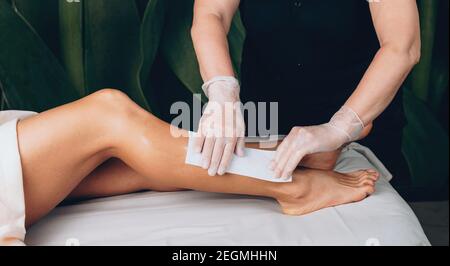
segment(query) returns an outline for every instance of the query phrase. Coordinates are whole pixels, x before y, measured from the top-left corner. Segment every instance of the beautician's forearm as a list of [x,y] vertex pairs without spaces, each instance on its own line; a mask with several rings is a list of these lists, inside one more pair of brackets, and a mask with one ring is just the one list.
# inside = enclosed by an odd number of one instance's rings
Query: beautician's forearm
[[419,59],[419,52],[415,49],[417,51],[409,50],[399,50],[389,46],[380,48],[373,61],[356,90],[348,100],[346,104],[358,114],[365,125],[369,124],[375,119],[384,111],[394,98],[400,87],[412,69]]
[[415,64],[419,61],[421,45],[419,15],[417,5],[415,0],[400,0],[392,1],[382,0],[380,1],[371,1],[369,4],[373,22],[381,47],[352,96],[348,100],[346,105],[355,111],[366,125],[370,123],[374,120],[384,111],[394,98],[400,87]]
[[206,14],[196,14],[191,32],[192,37],[198,61],[200,66],[200,70],[203,80],[209,80],[216,76],[235,76],[230,55],[227,37],[229,27],[218,15],[205,13]]

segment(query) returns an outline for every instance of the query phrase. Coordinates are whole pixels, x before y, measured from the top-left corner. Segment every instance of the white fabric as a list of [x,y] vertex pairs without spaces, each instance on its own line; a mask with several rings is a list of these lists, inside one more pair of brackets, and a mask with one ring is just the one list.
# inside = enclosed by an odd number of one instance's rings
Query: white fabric
[[119,245],[224,245],[229,246],[254,245],[430,245],[416,217],[408,205],[391,186],[388,181],[391,177],[384,167],[376,167],[382,165],[368,149],[357,144],[351,144],[343,153],[338,162],[336,170],[343,172],[354,171],[360,169],[375,168],[381,173],[382,177],[376,186],[377,190],[375,194],[361,202],[321,210],[305,216],[294,217],[282,215],[275,200],[253,197],[197,192],[193,191],[166,193],[148,192],[89,201],[71,206],[59,207],[39,223],[29,230],[26,241],[30,245]]
[[[292,182],[292,176],[283,179],[274,177],[273,171],[270,170],[268,166],[273,159],[275,153],[274,151],[258,150],[256,149],[244,148],[245,157],[241,157],[234,155],[228,168],[225,172],[229,173],[236,174],[266,181],[279,183],[282,182]],[[194,141],[195,143],[194,133],[190,132],[189,136],[189,141],[185,164],[202,167],[202,154],[195,152]]]
[[18,120],[34,114],[30,112],[10,111],[1,111],[0,114],[0,246],[7,245],[23,245],[23,241],[25,236],[25,209],[22,174],[22,170],[17,140],[17,122]]

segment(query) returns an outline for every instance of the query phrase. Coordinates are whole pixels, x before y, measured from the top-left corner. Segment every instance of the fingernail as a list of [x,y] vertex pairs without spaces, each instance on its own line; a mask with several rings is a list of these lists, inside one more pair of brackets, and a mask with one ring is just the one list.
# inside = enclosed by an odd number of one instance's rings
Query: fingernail
[[203,160],[202,163],[202,168],[206,170],[206,168],[207,170],[209,166],[207,161],[205,160]]
[[275,171],[274,174],[274,178],[279,178],[280,176],[279,172],[277,171]]
[[237,151],[237,155],[240,157],[244,157],[245,155],[245,151],[244,153],[243,149],[238,149]]
[[225,174],[225,169],[221,167],[218,171],[218,174],[222,176]]
[[216,173],[215,169],[212,169],[208,170],[209,177],[210,175],[211,177],[216,175],[217,171]]

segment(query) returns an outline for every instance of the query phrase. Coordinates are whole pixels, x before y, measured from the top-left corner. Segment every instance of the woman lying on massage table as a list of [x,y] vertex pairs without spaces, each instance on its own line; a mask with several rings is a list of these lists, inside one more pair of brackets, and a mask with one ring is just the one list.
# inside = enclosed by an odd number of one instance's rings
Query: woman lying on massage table
[[26,214],[26,226],[30,226],[49,212],[65,199],[74,200],[117,195],[146,190],[165,191],[194,190],[223,193],[241,194],[270,197],[278,201],[283,212],[290,215],[301,215],[324,208],[362,200],[374,192],[374,186],[379,174],[372,170],[362,171],[344,175],[331,171],[337,157],[336,153],[312,155],[304,162],[305,166],[324,170],[315,170],[297,169],[294,174],[292,183],[273,183],[231,174],[211,177],[202,169],[185,164],[187,137],[174,138],[171,134],[169,125],[142,109],[121,92],[110,89],[105,89],[80,100],[19,121],[17,127],[19,148],[22,164]]

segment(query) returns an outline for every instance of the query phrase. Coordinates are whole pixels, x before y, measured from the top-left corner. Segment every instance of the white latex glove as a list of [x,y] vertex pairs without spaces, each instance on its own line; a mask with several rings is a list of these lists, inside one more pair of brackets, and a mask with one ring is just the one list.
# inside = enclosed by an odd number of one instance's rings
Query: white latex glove
[[316,126],[298,127],[293,128],[289,135],[285,138],[278,148],[274,159],[270,167],[274,172],[276,178],[285,178],[290,177],[305,155],[316,153],[334,151],[338,149],[347,143],[357,140],[364,128],[364,124],[356,113],[348,107],[344,106],[338,111],[328,123]]
[[240,88],[239,83],[235,77],[217,77],[203,84],[203,89],[209,100],[201,119],[195,141],[195,151],[202,154],[202,165],[204,169],[208,169],[208,174],[212,176],[225,174],[235,152],[239,156],[244,156],[245,140],[245,124],[240,105],[240,97],[239,99]]

